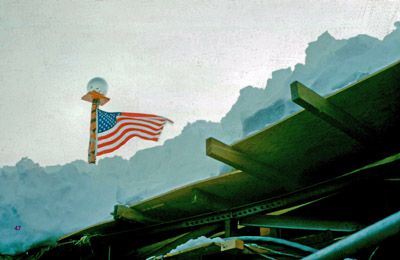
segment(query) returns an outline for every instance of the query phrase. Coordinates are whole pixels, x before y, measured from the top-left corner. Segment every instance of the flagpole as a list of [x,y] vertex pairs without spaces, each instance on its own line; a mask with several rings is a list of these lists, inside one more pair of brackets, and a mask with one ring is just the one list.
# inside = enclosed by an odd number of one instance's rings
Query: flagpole
[[96,139],[97,127],[97,110],[100,103],[100,100],[96,98],[97,99],[93,99],[92,104],[91,112],[90,129],[90,135],[88,153],[88,163],[96,164],[96,143],[97,137]]
[[93,78],[88,84],[88,93],[81,98],[84,100],[92,103],[91,112],[90,129],[90,133],[88,153],[88,164],[96,164],[97,130],[97,112],[99,105],[103,105],[107,103],[110,99],[105,96],[108,87],[104,79],[98,78]]

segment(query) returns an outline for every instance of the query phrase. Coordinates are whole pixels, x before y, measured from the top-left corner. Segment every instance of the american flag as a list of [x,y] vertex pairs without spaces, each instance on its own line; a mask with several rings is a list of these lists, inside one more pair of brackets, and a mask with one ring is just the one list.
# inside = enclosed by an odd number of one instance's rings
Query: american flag
[[112,113],[106,112],[99,109],[97,111],[97,141],[96,152],[97,156],[113,152],[119,148],[132,138],[137,137],[147,140],[157,141],[166,122],[174,123],[172,121],[164,117],[148,114],[147,114],[116,112]]

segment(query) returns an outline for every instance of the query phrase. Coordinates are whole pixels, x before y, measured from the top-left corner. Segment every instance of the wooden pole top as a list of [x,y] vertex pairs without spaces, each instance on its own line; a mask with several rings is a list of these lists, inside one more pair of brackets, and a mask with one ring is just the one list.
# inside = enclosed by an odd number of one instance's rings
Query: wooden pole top
[[95,91],[90,91],[92,92],[89,92],[85,95],[81,99],[89,102],[92,103],[94,99],[99,99],[99,104],[102,105],[106,104],[110,99],[111,98],[106,97],[103,95]]

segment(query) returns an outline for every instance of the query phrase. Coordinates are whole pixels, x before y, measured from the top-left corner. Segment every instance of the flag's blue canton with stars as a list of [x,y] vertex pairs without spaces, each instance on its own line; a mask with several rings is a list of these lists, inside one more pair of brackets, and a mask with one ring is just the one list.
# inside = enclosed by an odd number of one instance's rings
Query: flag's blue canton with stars
[[106,131],[114,127],[117,123],[117,117],[122,113],[118,112],[112,113],[105,112],[101,110],[98,109],[98,133],[101,133]]

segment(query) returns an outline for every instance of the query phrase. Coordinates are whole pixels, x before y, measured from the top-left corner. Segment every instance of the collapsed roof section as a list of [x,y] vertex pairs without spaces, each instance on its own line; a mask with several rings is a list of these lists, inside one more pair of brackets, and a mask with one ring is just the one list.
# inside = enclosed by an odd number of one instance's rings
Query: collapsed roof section
[[[88,235],[91,239],[91,252],[102,252],[112,258],[134,257],[141,259],[154,255],[164,255],[173,247],[190,239],[205,235],[211,235],[222,231],[226,237],[235,236],[250,227],[265,228],[272,230],[290,230],[294,232],[275,232],[275,236],[292,239],[299,230],[337,232],[329,239],[315,248],[319,249],[335,242],[345,231],[345,236],[357,232],[399,210],[400,206],[397,200],[400,158],[400,61],[327,97],[322,97],[298,81],[291,84],[292,100],[304,109],[232,145],[228,145],[212,138],[207,139],[207,155],[235,167],[236,171],[195,183],[127,207],[117,205],[114,210],[114,220],[79,231],[59,240],[61,245]],[[255,254],[254,248],[245,250],[240,246],[242,255]],[[195,255],[207,259],[209,251],[200,250]],[[372,238],[361,244],[367,249],[377,245],[369,243]],[[185,259],[185,254],[175,254],[169,258]],[[214,243],[211,251],[219,257]],[[310,236],[319,236],[314,233],[306,233]],[[234,248],[241,243],[236,240]],[[349,256],[358,252],[348,252]]]

